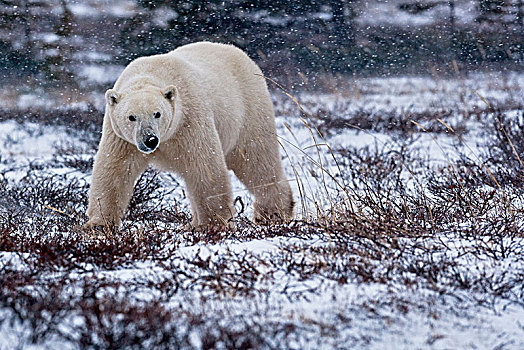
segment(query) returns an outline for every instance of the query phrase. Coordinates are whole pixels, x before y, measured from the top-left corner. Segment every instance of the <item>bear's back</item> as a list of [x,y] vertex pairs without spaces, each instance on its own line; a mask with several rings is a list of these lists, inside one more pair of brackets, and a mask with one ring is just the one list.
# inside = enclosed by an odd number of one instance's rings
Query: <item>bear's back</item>
[[218,43],[204,42],[199,42],[181,46],[168,54],[180,58],[190,63],[207,65],[218,63],[223,65],[227,68],[231,67],[236,69],[246,67],[258,69],[255,63],[240,49],[232,45]]
[[207,99],[213,106],[216,124],[226,154],[239,139],[251,139],[250,130],[260,130],[265,129],[274,130],[274,112],[266,81],[259,67],[240,49],[230,45],[206,42],[199,42],[180,47],[167,55],[182,61],[193,67],[193,71],[203,71],[199,75],[202,85],[206,87]]

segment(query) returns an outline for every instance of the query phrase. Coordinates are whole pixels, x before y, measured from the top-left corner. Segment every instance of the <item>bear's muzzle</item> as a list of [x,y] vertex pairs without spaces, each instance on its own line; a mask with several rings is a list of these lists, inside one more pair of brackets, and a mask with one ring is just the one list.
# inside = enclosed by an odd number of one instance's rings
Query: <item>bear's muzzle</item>
[[137,145],[138,149],[142,152],[148,154],[154,152],[157,148],[159,144],[159,139],[156,135],[151,132],[146,132],[144,136],[140,139]]

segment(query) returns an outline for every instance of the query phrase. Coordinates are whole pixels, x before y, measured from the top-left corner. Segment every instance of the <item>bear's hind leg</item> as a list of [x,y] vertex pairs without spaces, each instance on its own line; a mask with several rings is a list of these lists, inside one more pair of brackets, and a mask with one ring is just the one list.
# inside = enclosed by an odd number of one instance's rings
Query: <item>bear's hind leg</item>
[[278,150],[278,145],[276,141],[272,142],[265,142],[259,139],[251,141],[247,146],[238,148],[230,153],[227,158],[228,165],[239,179],[255,197],[254,209],[255,207],[254,221],[263,224],[288,222],[293,219],[294,203],[292,191],[288,182],[284,175]]
[[[228,173],[223,156],[218,150],[213,153],[212,149],[218,149],[218,147],[200,147],[203,160],[187,159],[184,163],[189,166],[185,172],[184,170],[181,174],[184,179],[191,204],[193,216],[191,226],[198,229],[214,227],[220,227],[233,228],[233,224],[232,219],[235,213],[233,204],[231,187]],[[206,150],[209,154],[205,154]]]
[[195,176],[186,176],[185,179],[186,186],[189,193],[193,216],[191,226],[195,228],[218,227],[228,227],[232,229],[233,225],[231,220],[234,215],[234,208],[232,204],[232,195],[226,169],[220,175],[217,171],[211,178],[204,175],[205,179]]

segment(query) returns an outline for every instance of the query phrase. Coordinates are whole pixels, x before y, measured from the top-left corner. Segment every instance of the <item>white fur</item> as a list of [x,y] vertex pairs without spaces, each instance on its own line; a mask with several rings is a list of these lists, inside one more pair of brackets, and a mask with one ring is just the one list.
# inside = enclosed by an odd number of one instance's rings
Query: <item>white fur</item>
[[[234,213],[228,169],[232,169],[239,178],[255,196],[255,219],[262,222],[287,221],[292,218],[294,204],[291,190],[282,170],[276,133],[273,108],[265,81],[259,68],[246,54],[233,46],[203,42],[183,46],[169,53],[139,58],[128,65],[111,90],[106,93],[107,102],[102,137],[95,161],[88,209],[89,225],[119,225],[129,202],[137,177],[151,164],[161,169],[178,173],[185,181],[193,212],[193,227],[228,224]],[[139,151],[140,142],[150,134],[159,137],[159,147],[149,154]],[[161,118],[154,118],[155,112],[161,112]],[[137,117],[135,122],[130,121],[129,116]]]

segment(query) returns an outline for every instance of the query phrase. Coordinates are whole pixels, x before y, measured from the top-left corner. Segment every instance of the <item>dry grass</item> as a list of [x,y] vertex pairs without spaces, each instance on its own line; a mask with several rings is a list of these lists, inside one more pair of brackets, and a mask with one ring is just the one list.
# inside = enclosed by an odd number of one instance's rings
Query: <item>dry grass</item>
[[[314,152],[300,151],[308,163],[292,163],[303,206],[312,207],[288,226],[256,226],[244,217],[238,217],[235,232],[185,232],[179,227],[189,221],[188,212],[165,200],[179,185],[173,179],[168,183],[154,171],[148,171],[138,180],[123,228],[103,236],[92,236],[80,226],[85,222],[88,183],[80,178],[55,174],[47,168],[68,168],[88,175],[93,161],[79,156],[77,147],[65,147],[49,163],[29,165],[21,181],[10,181],[7,170],[0,174],[0,251],[13,253],[13,261],[4,261],[0,275],[0,304],[9,316],[0,321],[0,326],[20,322],[30,331],[26,342],[40,344],[54,340],[70,342],[81,348],[192,348],[195,335],[202,341],[201,348],[290,348],[300,334],[319,334],[336,339],[346,346],[366,346],[371,340],[365,336],[338,337],[351,327],[355,312],[380,319],[380,308],[392,308],[402,315],[421,308],[434,312],[428,305],[392,295],[391,299],[361,306],[324,323],[287,317],[273,317],[281,312],[271,304],[272,293],[287,277],[299,282],[321,279],[339,286],[375,284],[394,289],[425,290],[459,299],[466,293],[478,304],[490,308],[496,298],[524,304],[524,272],[504,264],[508,261],[521,267],[524,254],[522,192],[524,182],[523,169],[516,154],[524,152],[524,125],[522,115],[516,118],[497,108],[489,110],[475,110],[483,121],[487,153],[436,166],[410,146],[418,132],[436,133],[451,132],[458,140],[464,130],[446,121],[446,115],[433,116],[428,113],[404,116],[357,113],[341,122],[328,114],[314,116],[301,113],[313,141]],[[361,129],[388,130],[388,126],[401,136],[399,144],[361,148],[329,146],[324,134],[355,124]],[[276,250],[263,254],[229,249],[227,244],[274,238],[285,238]],[[82,121],[82,111],[64,111],[51,121],[82,130],[91,117]],[[500,268],[473,274],[457,261],[457,256],[477,261],[490,260]],[[224,244],[224,251],[211,255],[180,255],[181,248],[199,245]],[[323,293],[320,287],[298,291],[286,286],[278,292],[291,302]],[[116,279],[106,272],[118,273],[138,268],[145,263],[161,272]],[[230,311],[229,304],[245,303],[250,311],[247,316]],[[91,135],[85,137],[90,148],[81,152],[93,155],[97,139]],[[23,114],[38,122],[43,114],[32,112]],[[3,119],[23,119],[11,113],[3,114]],[[312,338],[310,344],[322,345],[322,337]],[[313,239],[322,243],[315,246],[309,242]],[[285,150],[294,146],[282,143]]]

